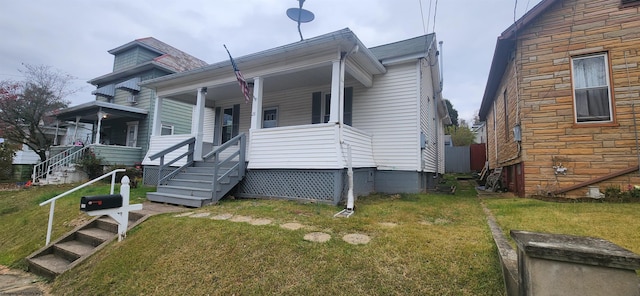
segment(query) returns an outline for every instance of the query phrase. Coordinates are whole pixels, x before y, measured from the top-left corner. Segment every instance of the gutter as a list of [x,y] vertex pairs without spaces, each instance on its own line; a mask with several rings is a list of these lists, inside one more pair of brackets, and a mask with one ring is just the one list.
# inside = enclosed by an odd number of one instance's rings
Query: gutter
[[[364,45],[350,29],[346,28],[335,32],[308,39],[282,46],[243,56],[234,59],[238,65],[249,62],[262,59],[267,59],[273,56],[324,44],[334,41],[339,45],[348,46],[352,46],[354,42],[359,48],[359,51],[365,54],[372,61],[372,65],[381,73],[386,72],[386,68],[382,65],[369,49],[364,46]],[[189,76],[203,73],[222,68],[231,67],[230,60],[220,62],[192,70],[165,76],[145,81],[140,83],[141,86],[146,86]],[[346,51],[351,48],[345,48]]]

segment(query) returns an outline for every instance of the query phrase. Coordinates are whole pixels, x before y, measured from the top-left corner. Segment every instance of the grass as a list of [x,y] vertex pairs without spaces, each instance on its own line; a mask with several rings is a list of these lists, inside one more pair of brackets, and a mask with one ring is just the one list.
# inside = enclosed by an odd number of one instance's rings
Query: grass
[[[0,264],[16,268],[24,268],[24,258],[34,251],[44,246],[46,235],[49,211],[49,205],[39,206],[40,203],[73,188],[71,185],[51,185],[42,187],[35,186],[28,189],[13,191],[0,191]],[[60,199],[56,203],[53,225],[52,240],[71,230],[81,222],[91,218],[79,210],[80,197],[87,195],[109,194],[109,185],[101,184],[88,187]],[[131,202],[137,202],[144,200],[145,192],[153,188],[146,187],[131,190]]]
[[630,250],[636,253],[640,253],[640,221],[637,216],[640,211],[640,203],[562,203],[548,202],[532,199],[489,199],[482,200],[493,214],[508,238],[510,230],[520,230],[586,236],[603,238]]
[[[214,215],[224,213],[271,219],[273,224],[261,226],[204,218],[174,217],[170,214],[153,217],[129,233],[126,240],[112,244],[54,281],[52,293],[58,295],[75,294],[77,290],[89,295],[137,295],[141,294],[184,295],[260,295],[264,294],[295,295],[498,295],[504,294],[497,254],[481,208],[473,189],[458,190],[456,195],[372,195],[358,200],[355,214],[349,218],[332,218],[339,208],[321,204],[303,204],[291,201],[273,200],[223,200],[220,204],[196,210]],[[372,240],[368,245],[351,245],[341,239],[343,235],[352,233],[367,234]],[[302,236],[313,231],[321,231],[332,235],[326,244],[304,241]],[[294,222],[305,225],[306,229],[286,230],[277,225]],[[398,224],[394,228],[381,222]]]

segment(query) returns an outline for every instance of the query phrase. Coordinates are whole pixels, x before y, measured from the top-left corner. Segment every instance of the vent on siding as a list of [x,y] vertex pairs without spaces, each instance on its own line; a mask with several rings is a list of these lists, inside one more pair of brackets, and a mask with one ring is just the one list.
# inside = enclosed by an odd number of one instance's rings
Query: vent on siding
[[137,95],[132,94],[127,98],[127,102],[133,104],[131,105],[137,104]]

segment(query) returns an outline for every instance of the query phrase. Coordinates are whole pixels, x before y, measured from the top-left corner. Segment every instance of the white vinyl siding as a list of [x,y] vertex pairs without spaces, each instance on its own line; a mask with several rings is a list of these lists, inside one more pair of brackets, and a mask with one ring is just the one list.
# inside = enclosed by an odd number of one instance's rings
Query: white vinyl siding
[[378,169],[383,170],[397,170],[420,171],[419,130],[417,114],[416,110],[418,93],[416,82],[418,78],[415,63],[408,63],[403,65],[388,66],[386,74],[374,77],[374,85],[370,88],[359,87],[354,89],[353,112],[353,126],[372,134],[373,153]]
[[[436,101],[433,96],[433,91],[432,76],[427,62],[422,59],[421,66],[421,95],[420,106],[421,104],[420,121],[421,131],[426,135],[426,142],[425,149],[422,149],[422,170],[426,172],[436,172],[437,156],[438,142],[438,136],[436,126],[442,123],[438,121],[437,114]],[[442,155],[445,151],[441,151]]]
[[205,108],[204,112],[203,131],[203,142],[209,143],[213,143],[214,132],[215,128],[215,109],[213,108]]
[[253,130],[251,134],[251,145],[250,156],[251,160],[247,166],[251,169],[339,169],[344,168],[345,164],[339,150],[338,126],[334,124],[309,124],[309,125],[267,129]]
[[[372,136],[360,130],[344,125],[343,136],[344,141],[351,146],[352,162],[352,167],[357,168],[375,167],[376,165],[373,157],[372,140]],[[345,162],[348,158],[347,147],[343,147],[343,151]]]
[[[142,165],[160,165],[160,160],[159,158],[152,161],[148,157],[159,152],[174,145],[192,137],[191,135],[174,135],[170,136],[160,136],[152,137],[149,148],[143,160]],[[170,153],[165,156],[165,164],[188,151],[188,146],[184,146]],[[186,162],[186,157],[185,157],[173,164],[172,166],[183,166]]]

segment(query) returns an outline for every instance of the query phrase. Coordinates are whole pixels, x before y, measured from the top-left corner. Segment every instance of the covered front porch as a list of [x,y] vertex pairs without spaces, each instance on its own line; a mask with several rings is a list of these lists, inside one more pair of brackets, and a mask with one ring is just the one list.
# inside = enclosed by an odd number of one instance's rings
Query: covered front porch
[[[251,90],[248,100],[244,99],[230,62],[222,62],[192,71],[159,78],[142,83],[147,87],[155,88],[157,94],[154,114],[161,114],[164,98],[194,104],[193,123],[191,133],[180,137],[195,137],[194,160],[198,161],[211,149],[220,145],[241,133],[245,133],[248,137],[246,156],[248,170],[290,169],[295,170],[342,170],[351,165],[356,168],[371,168],[376,166],[373,156],[372,135],[354,125],[354,105],[361,104],[366,98],[355,95],[354,89],[363,89],[373,86],[374,75],[385,73],[385,68],[361,42],[349,31],[345,30],[296,43],[285,47],[237,58],[236,62],[247,80]],[[151,145],[143,164],[148,165],[158,164],[147,157],[176,143],[177,138],[169,141],[167,137],[175,137],[180,135],[161,136],[162,122],[156,115],[153,120]]]
[[[50,156],[56,155],[75,146],[90,146],[93,153],[102,160],[102,165],[112,165],[119,164],[131,166],[141,161],[144,155],[142,146],[140,129],[144,126],[148,111],[138,108],[97,101],[93,101],[63,110],[56,115],[58,122],[69,122],[68,135],[73,131],[71,144],[51,146]],[[80,139],[78,130],[80,122],[91,124],[92,128],[90,139]]]

